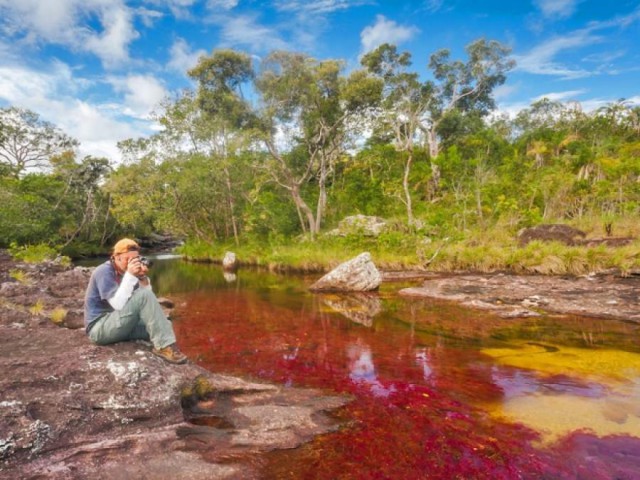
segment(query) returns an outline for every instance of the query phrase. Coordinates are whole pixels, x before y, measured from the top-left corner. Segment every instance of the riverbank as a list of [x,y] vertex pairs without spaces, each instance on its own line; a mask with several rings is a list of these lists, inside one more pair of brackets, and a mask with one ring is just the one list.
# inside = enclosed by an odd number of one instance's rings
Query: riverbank
[[358,236],[323,236],[314,241],[303,238],[280,244],[260,244],[244,243],[240,245],[222,244],[190,241],[176,250],[189,261],[221,263],[226,251],[234,251],[240,265],[265,268],[274,271],[291,271],[309,273],[326,272],[365,251],[370,252],[375,263],[381,270],[449,273],[476,272],[483,274],[499,272],[508,272],[519,275],[583,275],[604,273],[626,276],[640,271],[640,241],[634,240],[626,244],[613,246],[607,243],[608,239],[588,237],[581,246],[535,240],[522,247],[511,235],[496,231],[469,236],[463,239],[446,238],[438,239],[396,232],[381,235],[377,238]]
[[317,390],[287,388],[209,372],[193,364],[171,365],[152,355],[149,343],[129,342],[103,347],[90,344],[82,328],[82,298],[91,271],[80,267],[73,268],[52,262],[36,265],[16,263],[4,252],[0,252],[0,392],[0,478],[165,478],[216,479],[257,478],[260,459],[265,452],[296,447],[317,435],[334,430],[339,425],[324,413],[346,404],[348,397],[327,395]]

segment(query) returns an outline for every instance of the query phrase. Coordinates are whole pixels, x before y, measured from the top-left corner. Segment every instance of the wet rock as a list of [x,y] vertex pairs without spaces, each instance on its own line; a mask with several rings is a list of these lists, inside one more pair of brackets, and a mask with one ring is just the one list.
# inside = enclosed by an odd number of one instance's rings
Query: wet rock
[[640,278],[613,278],[601,276],[579,277],[522,276],[502,274],[487,276],[467,274],[436,278],[425,281],[421,287],[403,289],[399,293],[405,296],[424,297],[454,301],[468,307],[494,311],[498,315],[506,318],[536,316],[542,313],[558,313],[620,319],[640,323],[640,300],[637,294],[640,284]]
[[228,272],[232,272],[238,269],[238,262],[235,253],[231,252],[226,252],[222,262],[223,270]]
[[563,243],[567,245],[575,245],[578,238],[586,238],[585,232],[563,224],[546,224],[523,229],[518,232],[518,242],[520,246],[524,246],[535,240],[549,242],[555,241]]
[[370,253],[364,252],[353,259],[343,263],[314,283],[310,288],[311,291],[319,292],[326,291],[372,291],[378,289],[382,281],[382,276],[372,261]]

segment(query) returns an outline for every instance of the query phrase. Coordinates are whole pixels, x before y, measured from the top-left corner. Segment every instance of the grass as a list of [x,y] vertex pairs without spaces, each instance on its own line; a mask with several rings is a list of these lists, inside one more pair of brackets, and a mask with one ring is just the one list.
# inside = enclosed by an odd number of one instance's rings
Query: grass
[[13,269],[9,271],[9,276],[13,279],[22,284],[28,284],[29,282],[29,277],[27,273],[21,270],[17,269]]
[[44,311],[44,305],[43,301],[39,299],[34,305],[29,308],[29,313],[30,311],[31,315],[37,316],[43,313]]
[[11,256],[16,260],[22,261],[26,263],[41,263],[45,261],[55,259],[57,255],[57,251],[53,248],[45,244],[19,246],[14,243],[10,246],[8,250]]
[[50,319],[54,324],[59,325],[64,321],[67,315],[68,311],[65,309],[61,307],[56,307],[55,309],[50,312]]
[[[304,237],[266,244],[248,243],[237,246],[226,244],[209,244],[205,242],[189,242],[178,251],[190,260],[221,262],[226,250],[234,251],[242,264],[261,266],[275,270],[326,271],[364,251],[370,252],[376,265],[383,270],[426,270],[444,272],[465,271],[488,272],[507,271],[524,274],[563,275],[582,275],[616,268],[624,275],[636,268],[640,268],[640,240],[621,247],[593,246],[570,246],[555,242],[534,241],[523,247],[518,246],[515,232],[496,227],[492,229],[467,231],[455,238],[430,238],[422,235],[399,232],[388,232],[377,238],[350,236],[342,237],[323,235],[313,242]],[[640,231],[632,221],[617,223],[618,236],[640,236]],[[604,223],[597,232],[588,234],[590,238],[604,236]],[[597,229],[594,221],[591,228]]]

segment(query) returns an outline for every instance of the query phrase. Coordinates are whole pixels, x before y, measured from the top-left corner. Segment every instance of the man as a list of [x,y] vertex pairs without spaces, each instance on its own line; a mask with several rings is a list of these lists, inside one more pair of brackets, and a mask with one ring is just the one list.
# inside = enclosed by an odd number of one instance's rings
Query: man
[[140,262],[139,245],[133,240],[125,238],[116,243],[110,259],[96,268],[91,276],[85,297],[85,325],[88,336],[95,344],[102,345],[136,339],[150,340],[154,347],[152,353],[171,363],[181,364],[187,362],[187,357],[178,349],[174,332],[171,323],[164,314],[151,287],[150,281],[146,275],[148,268]]

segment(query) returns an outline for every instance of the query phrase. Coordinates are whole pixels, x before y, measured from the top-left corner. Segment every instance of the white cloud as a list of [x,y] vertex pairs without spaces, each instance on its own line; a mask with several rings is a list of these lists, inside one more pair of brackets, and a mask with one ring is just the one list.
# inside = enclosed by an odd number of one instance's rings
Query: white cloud
[[[599,36],[597,32],[615,29],[624,29],[640,21],[640,6],[627,15],[618,16],[608,20],[590,22],[586,27],[572,32],[564,36],[560,36],[544,42],[531,50],[526,54],[512,56],[517,62],[516,69],[530,73],[559,76],[563,79],[574,79],[603,73],[612,74],[620,73],[610,65],[604,64],[620,57],[620,50],[608,55],[603,53],[600,57],[592,55],[585,57],[581,60],[591,63],[601,61],[601,65],[594,67],[590,65],[588,70],[581,68],[572,68],[558,62],[555,58],[567,50],[580,49],[587,47],[596,43],[605,42],[614,37],[606,32]],[[550,0],[549,4],[567,5],[567,1]]]
[[[5,34],[28,43],[38,44],[41,42],[59,44],[76,50],[92,53],[99,57],[104,65],[111,66],[128,61],[128,45],[139,36],[133,27],[132,12],[121,0],[60,0],[52,1],[30,0],[0,0],[0,26]],[[95,30],[89,22],[90,18],[97,18],[101,30]]]
[[590,76],[593,72],[578,68],[571,68],[561,64],[554,60],[557,55],[567,50],[582,48],[588,45],[600,42],[603,38],[593,35],[588,29],[584,29],[572,33],[563,37],[557,37],[547,41],[537,46],[524,55],[514,55],[513,58],[517,61],[516,69],[530,73],[545,75],[553,75],[562,77],[564,79],[572,79]]
[[558,102],[570,100],[574,100],[575,102],[575,97],[582,95],[588,91],[582,89],[577,90],[573,90],[558,92],[551,92],[540,95],[533,100],[534,102],[541,100],[545,98],[551,101],[556,101]]
[[493,97],[498,101],[509,97],[520,89],[518,85],[512,85],[504,84],[498,86],[494,88],[493,93]]
[[216,15],[209,19],[214,23],[219,25],[221,29],[220,36],[222,45],[235,47],[242,46],[247,47],[253,51],[258,51],[262,52],[280,49],[289,49],[288,45],[280,36],[276,30],[260,24],[256,20],[255,16],[246,15],[222,16]]
[[152,28],[155,21],[163,17],[163,13],[155,10],[149,9],[142,7],[135,9],[135,12],[141,19],[144,25],[148,28]]
[[149,119],[150,115],[153,111],[168,94],[168,92],[159,80],[150,75],[131,75],[126,77],[110,77],[108,80],[113,86],[116,92],[124,95],[124,104],[122,113],[128,116],[145,120]]
[[[81,156],[87,155],[102,156],[119,161],[120,155],[116,145],[118,141],[128,138],[148,135],[150,131],[150,122],[143,121],[137,122],[123,116],[123,112],[129,107],[121,103],[107,105],[91,103],[79,98],[94,82],[74,76],[74,72],[63,62],[53,62],[47,71],[37,71],[23,66],[7,65],[0,65],[0,102],[5,102],[10,105],[29,109],[39,114],[43,119],[51,122],[81,142],[79,152]],[[137,82],[133,81],[129,93],[124,97],[131,101],[135,101],[138,109],[143,102],[132,97]],[[147,96],[145,100],[151,104],[151,97]],[[138,91],[144,87],[138,86]]]
[[536,0],[535,3],[545,17],[550,18],[566,18],[571,16],[575,11],[577,6],[581,0]]
[[279,10],[284,11],[305,12],[311,14],[324,14],[372,3],[371,0],[300,0],[275,0],[275,7]]
[[420,31],[416,26],[404,26],[397,24],[394,20],[389,20],[382,15],[377,15],[375,24],[364,28],[360,35],[363,52],[368,52],[385,43],[388,43],[397,45],[410,39]]
[[200,0],[144,0],[148,3],[156,6],[159,8],[165,8],[169,10],[176,18],[181,19],[190,19],[192,15],[191,12],[191,7],[196,4]]
[[585,56],[582,61],[595,63],[600,64],[604,64],[609,63],[617,59],[625,56],[627,52],[620,50],[615,51],[594,53]]
[[133,29],[132,23],[131,12],[125,8],[109,8],[102,11],[101,20],[104,29],[102,33],[88,36],[85,41],[86,48],[98,56],[106,66],[111,66],[122,62],[128,60],[128,48],[129,44],[138,37],[138,33]]
[[207,0],[207,7],[214,10],[219,9],[226,10],[230,10],[234,8],[239,4],[239,0]]
[[206,55],[206,51],[202,49],[192,51],[188,43],[183,38],[178,38],[173,44],[170,50],[170,59],[167,65],[169,69],[185,74],[190,69],[196,65],[200,56]]
[[429,11],[433,13],[439,11],[442,7],[444,3],[444,0],[426,0],[425,3],[425,8]]

